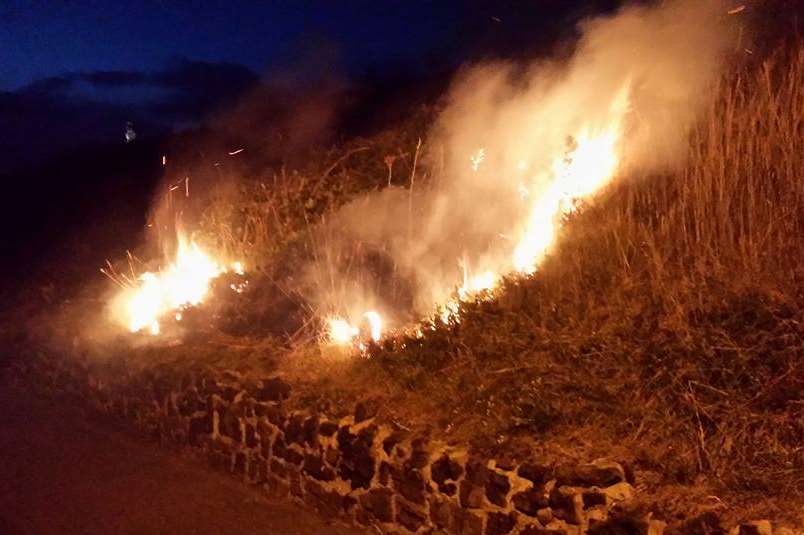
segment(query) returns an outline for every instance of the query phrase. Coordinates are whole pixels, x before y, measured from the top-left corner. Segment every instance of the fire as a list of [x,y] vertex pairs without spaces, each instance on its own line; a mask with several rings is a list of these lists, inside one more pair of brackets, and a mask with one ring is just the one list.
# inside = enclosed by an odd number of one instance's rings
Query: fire
[[332,318],[328,320],[329,328],[329,338],[331,342],[337,345],[350,345],[360,332],[358,327],[353,326],[345,320],[340,318]]
[[[146,272],[141,275],[136,282],[125,288],[118,297],[116,311],[127,328],[132,332],[147,331],[154,335],[160,334],[160,321],[167,316],[172,316],[179,322],[182,317],[181,311],[187,307],[197,305],[203,301],[207,295],[211,281],[227,271],[226,267],[214,259],[199,247],[180,234],[175,261],[164,270],[156,273]],[[243,273],[242,265],[238,262],[232,265],[233,272]]]
[[[578,202],[587,199],[609,184],[617,172],[621,159],[620,153],[624,119],[628,111],[630,85],[627,81],[615,95],[601,122],[584,125],[567,138],[564,150],[555,155],[545,169],[532,169],[527,160],[519,159],[515,167],[517,173],[530,173],[530,179],[519,183],[518,190],[520,201],[527,203],[526,216],[519,226],[519,238],[515,240],[510,256],[488,263],[494,267],[471,274],[465,259],[459,262],[463,275],[461,283],[457,285],[451,298],[436,304],[437,316],[443,323],[460,322],[460,303],[476,299],[489,299],[505,276],[512,274],[529,275],[534,273],[545,256],[554,245],[563,216],[573,212]],[[329,340],[335,344],[363,347],[364,329],[340,318],[329,319]],[[382,318],[375,310],[362,315],[368,321],[372,341],[379,341],[382,335]],[[479,148],[469,158],[472,172],[478,173],[482,164],[488,160],[486,148]]]
[[568,139],[568,149],[566,154],[555,158],[549,171],[550,177],[546,191],[536,199],[532,205],[524,233],[514,252],[513,261],[515,269],[520,273],[532,274],[555,239],[559,217],[575,210],[575,201],[592,195],[608,184],[615,174],[620,160],[618,150],[624,116],[628,108],[629,84],[625,84],[609,108],[611,120],[605,128],[593,134],[588,127],[584,127],[577,137]]
[[[366,347],[360,339],[363,331],[359,326],[353,325],[343,318],[333,317],[328,320],[328,337],[330,342],[336,345],[347,346],[356,344],[361,348]],[[383,322],[381,315],[373,309],[364,313],[362,317],[365,318],[369,335],[372,341],[377,342],[381,339],[382,334]]]

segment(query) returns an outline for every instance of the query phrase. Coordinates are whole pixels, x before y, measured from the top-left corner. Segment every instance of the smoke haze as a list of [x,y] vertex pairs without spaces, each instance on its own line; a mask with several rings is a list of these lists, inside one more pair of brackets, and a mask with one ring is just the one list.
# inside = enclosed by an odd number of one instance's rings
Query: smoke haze
[[[517,244],[529,233],[545,233],[530,260],[534,265],[551,246],[553,213],[538,214],[545,206],[556,211],[567,196],[580,199],[605,186],[610,175],[656,172],[683,162],[689,129],[705,101],[707,90],[719,76],[733,38],[725,4],[718,1],[677,0],[652,6],[629,6],[612,15],[584,21],[574,55],[564,65],[546,59],[527,65],[492,63],[463,69],[447,96],[447,104],[422,150],[428,155],[418,174],[431,173],[424,189],[414,182],[412,192],[393,187],[357,200],[330,219],[318,245],[323,249],[310,274],[317,293],[318,309],[356,319],[367,309],[377,309],[397,325],[434,312],[434,305],[446,302],[467,275],[490,272],[499,277],[515,271]],[[589,157],[578,184],[562,185],[561,166],[579,165],[575,147],[586,138],[611,155]],[[600,176],[595,183],[584,183],[587,174]],[[540,224],[551,229],[533,229]],[[611,173],[600,168],[611,165]]]

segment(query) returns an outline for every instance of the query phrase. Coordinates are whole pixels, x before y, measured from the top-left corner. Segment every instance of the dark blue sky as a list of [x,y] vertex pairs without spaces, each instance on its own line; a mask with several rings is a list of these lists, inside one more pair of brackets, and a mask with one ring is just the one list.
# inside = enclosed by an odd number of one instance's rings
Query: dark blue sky
[[110,70],[157,70],[176,57],[215,62],[225,61],[241,63],[260,73],[279,65],[293,64],[294,55],[302,53],[310,41],[325,41],[336,50],[342,68],[357,69],[379,62],[414,59],[419,54],[449,45],[458,17],[454,1],[322,1],[286,0],[269,2],[160,0],[72,1],[5,0],[0,10],[0,47],[3,51],[3,60],[0,64],[0,90],[13,90],[38,79],[68,72]]
[[158,135],[197,124],[211,113],[230,108],[262,83],[298,95],[318,84],[361,88],[374,95],[374,106],[382,110],[384,94],[426,87],[442,87],[458,65],[486,57],[529,58],[550,52],[549,45],[571,37],[577,20],[612,9],[619,0],[278,0],[272,1],[202,0],[2,0],[0,8],[0,174],[42,161],[94,143],[120,142],[123,126],[131,120],[142,135]]

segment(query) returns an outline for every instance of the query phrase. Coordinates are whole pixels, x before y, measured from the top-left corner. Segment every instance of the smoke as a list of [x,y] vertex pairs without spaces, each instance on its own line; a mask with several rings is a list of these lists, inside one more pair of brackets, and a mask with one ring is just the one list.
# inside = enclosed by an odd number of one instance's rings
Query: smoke
[[[356,319],[367,309],[377,309],[397,325],[433,312],[437,304],[444,304],[472,274],[485,274],[495,279],[517,270],[529,272],[553,244],[555,216],[568,212],[567,201],[593,194],[618,175],[664,171],[684,162],[688,131],[706,99],[707,91],[720,75],[733,36],[728,23],[727,7],[717,1],[677,0],[650,6],[629,6],[615,14],[582,22],[575,52],[568,62],[537,61],[529,65],[493,63],[463,69],[449,92],[446,106],[428,138],[429,156],[426,167],[431,176],[425,189],[414,183],[411,190],[392,188],[362,198],[345,207],[328,224],[321,239],[322,252],[310,275],[318,290],[318,309]],[[526,255],[525,268],[517,263],[517,255]]]

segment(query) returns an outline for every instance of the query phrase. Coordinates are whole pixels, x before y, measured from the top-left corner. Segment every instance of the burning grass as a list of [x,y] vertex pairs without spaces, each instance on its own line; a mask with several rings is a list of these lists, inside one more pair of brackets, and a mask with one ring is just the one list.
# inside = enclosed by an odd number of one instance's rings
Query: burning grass
[[[448,437],[490,450],[526,440],[555,457],[615,456],[630,462],[667,515],[714,496],[733,507],[752,495],[770,498],[760,515],[795,521],[795,507],[804,504],[804,294],[804,244],[802,122],[804,115],[804,48],[799,46],[727,75],[691,135],[688,161],[681,170],[662,176],[619,177],[605,193],[568,214],[551,250],[532,277],[477,282],[467,276],[464,287],[496,287],[491,300],[455,302],[461,321],[436,322],[424,337],[402,335],[364,344],[362,355],[323,351],[318,343],[324,317],[293,285],[303,266],[327,247],[319,242],[322,223],[359,194],[395,185],[420,190],[434,187],[443,170],[438,147],[431,147],[416,169],[418,143],[432,114],[425,113],[399,129],[309,158],[309,165],[294,172],[281,168],[239,182],[237,190],[222,190],[210,199],[197,239],[223,258],[241,258],[249,268],[250,288],[228,310],[216,310],[227,332],[262,337],[228,356],[220,347],[236,348],[238,341],[141,349],[141,365],[166,360],[189,367],[223,358],[227,366],[264,359],[263,367],[290,376],[311,404],[326,398],[344,406],[369,397],[384,401],[384,416],[406,426],[436,426]],[[344,261],[349,264],[362,254],[379,273],[395,271],[363,250]],[[685,498],[667,495],[662,490],[681,484]],[[353,327],[346,325],[345,336],[355,338]],[[784,511],[783,499],[792,500],[793,507]]]
[[[636,177],[621,182],[570,218],[558,238],[560,245],[531,279],[506,281],[496,300],[462,304],[460,324],[438,325],[423,338],[409,337],[386,341],[369,349],[371,357],[337,368],[304,358],[304,370],[288,360],[286,367],[331,396],[346,400],[375,395],[388,401],[388,416],[412,424],[436,424],[453,437],[487,447],[522,439],[535,440],[561,455],[609,454],[614,450],[655,479],[646,482],[658,494],[659,485],[698,485],[689,500],[714,495],[733,505],[749,494],[804,502],[804,269],[804,183],[801,178],[804,105],[804,47],[783,50],[762,63],[730,73],[720,82],[716,97],[691,135],[689,161],[681,171],[664,176]],[[778,517],[795,518],[795,507],[772,511]]]

